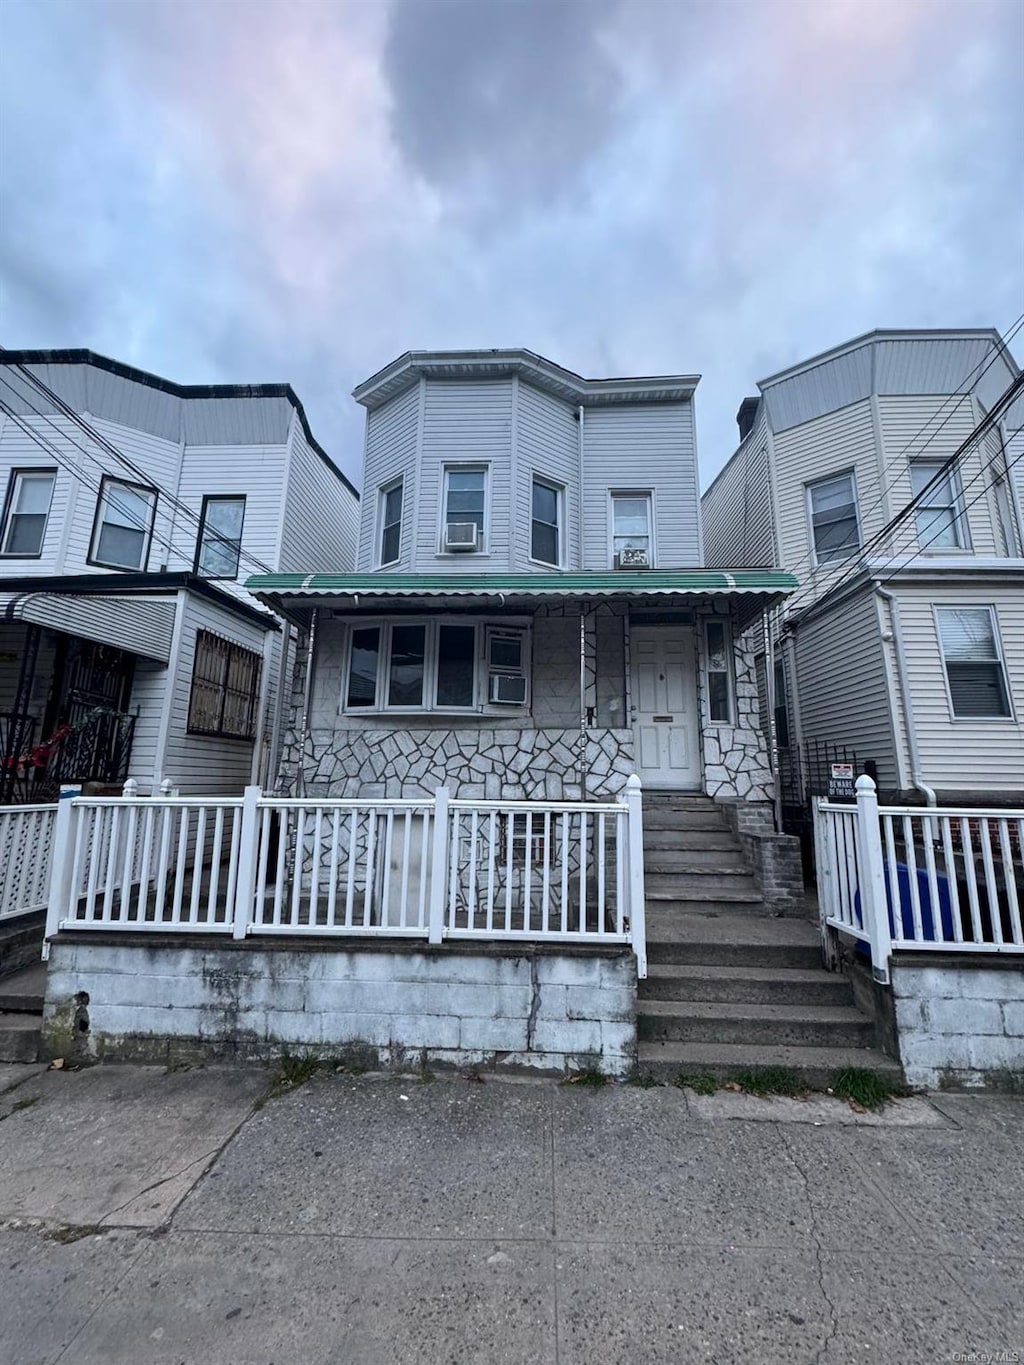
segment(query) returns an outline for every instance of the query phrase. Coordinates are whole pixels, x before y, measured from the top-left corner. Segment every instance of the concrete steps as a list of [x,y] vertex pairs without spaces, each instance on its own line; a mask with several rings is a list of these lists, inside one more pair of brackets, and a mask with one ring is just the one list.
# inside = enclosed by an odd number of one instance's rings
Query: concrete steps
[[740,1044],[704,1043],[660,1043],[647,1042],[639,1044],[638,1068],[642,1074],[670,1083],[685,1075],[706,1074],[725,1080],[741,1072],[757,1068],[783,1068],[795,1074],[808,1088],[825,1089],[832,1084],[838,1072],[851,1068],[869,1069],[882,1075],[895,1085],[902,1083],[902,1071],[897,1063],[874,1049],[822,1046],[798,1046],[762,1045],[756,1048]]
[[869,1047],[873,1040],[874,1025],[851,1004],[839,1005],[775,1004],[664,1000],[647,1000],[637,1003],[638,1038],[643,1041],[683,1041],[771,1046]]
[[46,979],[46,967],[41,963],[37,963],[0,979],[0,1062],[32,1062],[38,1059]]
[[678,1000],[746,1004],[846,1005],[849,1000],[849,983],[840,975],[815,968],[804,969],[785,967],[666,964],[651,963],[647,978],[639,983],[639,999],[667,1001]]

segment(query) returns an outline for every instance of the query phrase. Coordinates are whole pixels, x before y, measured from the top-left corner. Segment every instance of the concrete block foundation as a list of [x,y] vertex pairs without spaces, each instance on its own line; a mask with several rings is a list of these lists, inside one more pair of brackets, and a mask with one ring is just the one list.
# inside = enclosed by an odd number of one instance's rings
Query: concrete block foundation
[[310,939],[260,944],[166,935],[132,936],[99,932],[59,935],[51,944],[43,1033],[43,1055],[168,1063],[188,1059],[274,1061],[286,1052],[300,1052],[374,1068],[450,1066],[563,1074],[589,1068],[620,1078],[633,1070],[636,1058],[636,963],[628,949],[449,944],[437,949],[406,941],[326,943]]

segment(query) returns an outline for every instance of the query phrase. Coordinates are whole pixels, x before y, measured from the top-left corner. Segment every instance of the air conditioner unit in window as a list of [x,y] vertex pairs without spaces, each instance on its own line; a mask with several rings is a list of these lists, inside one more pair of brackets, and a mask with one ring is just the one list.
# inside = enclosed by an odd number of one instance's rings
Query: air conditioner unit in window
[[498,674],[490,674],[490,702],[495,703],[514,705],[524,705],[526,701],[526,678],[522,675]]
[[625,548],[615,556],[615,568],[620,569],[646,569],[650,567],[650,558],[648,550],[637,548]]
[[468,522],[460,523],[446,523],[444,542],[446,550],[452,550],[471,551],[479,548],[480,533],[479,528],[475,522]]

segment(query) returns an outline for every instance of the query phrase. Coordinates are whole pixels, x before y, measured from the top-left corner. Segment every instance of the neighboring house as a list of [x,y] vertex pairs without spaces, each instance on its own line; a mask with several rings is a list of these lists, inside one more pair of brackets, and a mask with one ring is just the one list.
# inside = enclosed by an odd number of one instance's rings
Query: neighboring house
[[344,569],[352,563],[358,517],[358,495],[312,437],[300,403],[288,385],[180,386],[84,350],[0,352],[0,712],[0,802],[49,799],[62,780],[119,784],[130,774],[147,793],[167,777],[185,793],[234,793],[275,769],[284,679],[292,668],[291,633],[241,586],[253,570]]
[[[712,565],[782,566],[800,577],[802,587],[782,608],[772,671],[758,665],[763,699],[773,695],[781,768],[790,778],[789,799],[799,806],[809,789],[823,790],[828,760],[847,756],[872,767],[882,792],[910,801],[1020,804],[1024,796],[1024,555],[1020,504],[1024,449],[1024,397],[1002,411],[998,402],[1020,372],[994,330],[870,333],[764,380],[737,413],[742,443],[702,497],[707,562]],[[993,410],[1000,418],[952,464],[947,464]],[[919,494],[915,510],[891,527],[901,510]]]
[[650,790],[705,793],[721,801],[770,803],[773,781],[758,715],[752,648],[765,609],[796,584],[778,571],[710,572],[703,567],[693,409],[696,376],[587,380],[525,350],[406,353],[354,390],[366,413],[364,489],[355,573],[323,575],[311,558],[288,575],[252,576],[247,585],[263,602],[311,628],[314,676],[301,676],[282,767],[282,787],[311,796],[417,797],[444,785],[465,799],[593,799],[618,793],[634,771]]

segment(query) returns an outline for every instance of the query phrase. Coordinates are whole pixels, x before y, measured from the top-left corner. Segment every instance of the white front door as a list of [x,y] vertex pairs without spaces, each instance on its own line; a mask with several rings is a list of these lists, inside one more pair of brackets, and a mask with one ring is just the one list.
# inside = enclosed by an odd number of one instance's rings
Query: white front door
[[633,626],[630,630],[632,717],[638,776],[645,785],[684,790],[700,789],[701,777],[695,643],[693,627],[673,626]]

